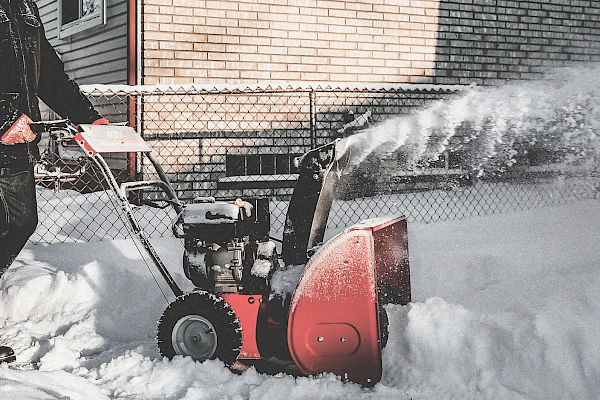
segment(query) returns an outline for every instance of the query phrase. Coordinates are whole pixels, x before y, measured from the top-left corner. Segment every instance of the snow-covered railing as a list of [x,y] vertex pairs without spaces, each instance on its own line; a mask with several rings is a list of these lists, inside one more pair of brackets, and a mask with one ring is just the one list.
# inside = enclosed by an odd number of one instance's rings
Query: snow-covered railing
[[210,93],[228,94],[233,93],[263,93],[315,91],[324,92],[459,92],[475,87],[475,85],[447,85],[425,84],[374,84],[351,82],[326,83],[320,82],[264,82],[266,83],[242,84],[166,84],[144,85],[112,85],[96,84],[80,85],[82,91],[88,95],[99,96],[163,94],[168,95],[179,94],[192,95]]

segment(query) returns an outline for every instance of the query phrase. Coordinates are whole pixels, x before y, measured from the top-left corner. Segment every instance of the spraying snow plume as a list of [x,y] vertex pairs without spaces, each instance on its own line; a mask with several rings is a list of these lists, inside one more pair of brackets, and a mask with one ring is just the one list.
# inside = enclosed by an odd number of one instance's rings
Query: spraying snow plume
[[600,98],[596,95],[600,89],[600,83],[596,78],[600,72],[600,66],[581,68],[567,68],[554,71],[541,80],[524,82],[513,82],[501,87],[473,87],[455,98],[437,101],[425,108],[406,116],[392,118],[362,131],[342,141],[338,154],[352,154],[351,161],[353,165],[358,165],[370,155],[381,157],[395,154],[402,168],[415,170],[439,159],[444,152],[458,153],[464,168],[478,176],[488,173],[501,173],[518,163],[519,159],[524,159],[532,149],[551,155],[553,162],[579,164],[591,161],[600,154],[600,143],[598,132],[600,117]]

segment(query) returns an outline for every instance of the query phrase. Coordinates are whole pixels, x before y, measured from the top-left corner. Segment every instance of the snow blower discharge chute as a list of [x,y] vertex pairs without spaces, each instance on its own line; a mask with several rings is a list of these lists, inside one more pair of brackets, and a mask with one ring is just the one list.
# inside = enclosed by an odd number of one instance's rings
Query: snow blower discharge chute
[[[218,358],[229,366],[239,363],[304,375],[332,372],[345,380],[371,387],[380,381],[382,373],[381,353],[387,342],[387,316],[384,307],[387,303],[406,304],[411,300],[406,219],[402,216],[391,216],[367,220],[352,226],[323,243],[325,228],[339,174],[347,165],[349,158],[341,139],[310,151],[298,159],[299,175],[287,212],[280,256],[270,235],[269,201],[265,198],[223,201],[203,197],[185,205],[179,200],[165,173],[147,144],[132,127],[81,125],[77,131],[68,120],[33,123],[33,130],[48,132],[53,139],[60,141],[74,139],[101,172],[115,195],[135,234],[176,297],[163,313],[158,325],[157,340],[161,354],[169,358],[179,355],[188,356],[199,361]],[[197,289],[183,293],[151,245],[134,215],[129,199],[130,191],[161,190],[178,216],[172,230],[184,242],[183,271]],[[153,164],[159,180],[118,183],[102,155],[117,152],[141,153]],[[271,284],[273,274],[301,264],[306,266],[295,289],[291,294],[272,293]]]

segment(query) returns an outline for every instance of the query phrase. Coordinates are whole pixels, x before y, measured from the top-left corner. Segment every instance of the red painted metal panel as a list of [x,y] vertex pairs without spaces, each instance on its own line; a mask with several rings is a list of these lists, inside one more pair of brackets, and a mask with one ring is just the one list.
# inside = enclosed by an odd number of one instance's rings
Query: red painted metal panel
[[332,372],[348,380],[368,385],[378,382],[382,373],[375,272],[375,259],[371,229],[357,229],[347,231],[328,242],[311,258],[292,298],[288,328],[288,342],[293,360],[303,373],[309,375],[324,372]]
[[405,304],[410,301],[410,284],[406,227],[405,217],[388,217],[368,220],[353,226],[329,241],[310,259],[292,298],[288,328],[288,343],[293,360],[303,373],[309,375],[324,372],[331,372],[351,381],[371,386],[380,381],[382,373],[378,286],[385,288],[385,303],[393,301]]
[[245,295],[234,293],[225,293],[220,295],[234,310],[242,328],[242,346],[239,357],[241,359],[260,359],[261,357],[257,345],[256,336],[256,332],[258,312],[260,305],[260,296],[252,295]]

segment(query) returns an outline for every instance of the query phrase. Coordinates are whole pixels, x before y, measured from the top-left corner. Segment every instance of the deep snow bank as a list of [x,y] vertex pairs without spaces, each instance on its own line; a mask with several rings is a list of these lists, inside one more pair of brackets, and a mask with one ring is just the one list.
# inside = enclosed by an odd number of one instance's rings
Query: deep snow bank
[[[218,360],[200,364],[180,357],[170,362],[159,357],[154,340],[156,321],[170,300],[167,287],[162,293],[131,240],[29,246],[0,282],[0,341],[16,348],[20,361],[36,363],[40,370],[21,370],[0,366],[0,392],[5,399],[82,399],[109,398],[146,399],[218,399],[231,398],[280,399],[283,393],[290,398],[486,399],[595,399],[600,385],[600,350],[595,333],[600,329],[600,252],[596,251],[600,238],[600,204],[595,200],[556,208],[469,219],[464,221],[408,226],[414,303],[406,307],[389,305],[390,341],[383,354],[384,378],[372,391],[341,382],[333,376],[302,378],[262,375],[251,369],[240,376],[228,372]],[[182,285],[188,284],[179,272],[182,246],[176,239],[155,240],[157,250]]]

